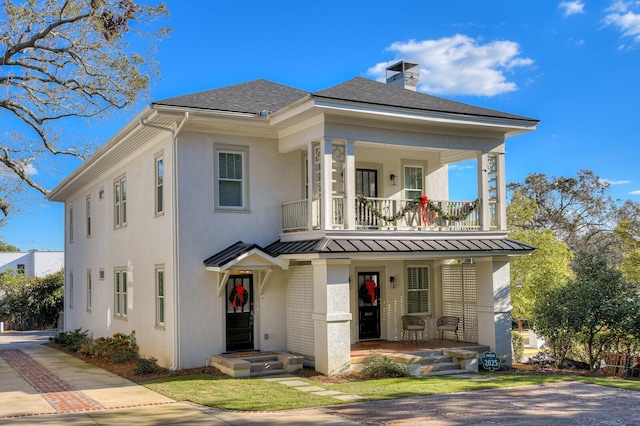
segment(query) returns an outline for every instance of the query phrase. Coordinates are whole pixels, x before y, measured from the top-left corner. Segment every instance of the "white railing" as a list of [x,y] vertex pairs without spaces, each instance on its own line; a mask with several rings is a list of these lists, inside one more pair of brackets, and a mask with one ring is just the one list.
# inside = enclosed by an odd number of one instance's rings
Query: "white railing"
[[[420,204],[416,204],[411,200],[406,200],[375,198],[368,198],[366,204],[355,200],[355,229],[398,230],[424,230],[447,231],[480,230],[480,208],[473,209],[474,201],[431,200],[430,204],[434,209],[427,206],[423,209]],[[292,232],[319,228],[321,223],[321,212],[319,200],[314,200],[312,204],[313,208],[312,223],[309,227],[308,203],[306,199],[282,204],[282,232]],[[332,208],[331,229],[345,229],[346,204],[344,197],[332,197]]]

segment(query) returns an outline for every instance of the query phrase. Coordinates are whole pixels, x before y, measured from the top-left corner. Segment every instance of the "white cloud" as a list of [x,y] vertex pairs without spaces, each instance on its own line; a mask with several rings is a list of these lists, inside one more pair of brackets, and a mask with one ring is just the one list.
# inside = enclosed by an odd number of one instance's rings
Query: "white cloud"
[[564,16],[569,16],[571,15],[584,13],[584,2],[578,0],[573,1],[562,1],[558,7],[563,10]]
[[626,180],[616,180],[602,179],[600,180],[604,183],[608,183],[610,185],[621,185],[628,184],[632,181]]
[[640,1],[617,0],[612,3],[610,7],[606,9],[607,14],[604,19],[604,24],[607,26],[612,26],[616,28],[621,32],[623,37],[631,37],[634,43],[640,43]]
[[627,194],[629,195],[640,195],[640,190],[634,190],[636,191],[632,191]]
[[[505,73],[517,67],[526,67],[533,64],[533,59],[521,57],[519,44],[509,41],[499,41],[483,44],[468,36],[459,34],[452,37],[447,37],[436,40],[397,42],[388,47],[388,51],[395,52],[397,57],[419,63],[421,77],[418,90],[436,94],[491,96],[518,90],[516,83],[507,80]],[[385,68],[398,60],[375,64],[366,73],[380,81],[385,81]]]

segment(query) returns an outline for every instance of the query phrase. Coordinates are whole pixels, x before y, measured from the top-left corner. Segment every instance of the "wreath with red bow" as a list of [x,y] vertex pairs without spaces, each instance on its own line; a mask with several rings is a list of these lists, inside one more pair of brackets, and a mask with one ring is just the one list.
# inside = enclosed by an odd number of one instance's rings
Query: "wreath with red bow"
[[366,304],[374,304],[379,298],[379,287],[376,282],[370,279],[366,279],[364,283],[360,285],[359,290],[359,297],[362,302]]
[[248,301],[249,297],[248,292],[242,284],[235,284],[230,293],[229,300],[231,303],[234,310],[238,307],[242,308]]

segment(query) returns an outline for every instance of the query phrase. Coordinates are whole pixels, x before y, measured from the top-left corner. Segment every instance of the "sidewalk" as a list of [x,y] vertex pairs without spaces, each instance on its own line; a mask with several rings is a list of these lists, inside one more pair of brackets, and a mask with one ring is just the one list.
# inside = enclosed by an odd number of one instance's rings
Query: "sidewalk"
[[314,409],[267,413],[252,413],[230,412],[184,403],[180,403],[69,355],[43,345],[53,333],[49,332],[21,332],[0,334],[0,424],[41,425],[63,424],[78,425],[114,424],[159,425],[185,424],[216,425],[323,424],[332,425],[358,425],[358,423]]

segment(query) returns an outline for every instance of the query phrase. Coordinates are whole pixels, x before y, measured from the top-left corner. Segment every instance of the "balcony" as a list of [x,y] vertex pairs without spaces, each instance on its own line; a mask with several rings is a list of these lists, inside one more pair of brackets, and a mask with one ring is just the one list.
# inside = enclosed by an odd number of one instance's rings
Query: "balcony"
[[[306,199],[281,204],[282,226],[282,232],[295,232],[324,229],[328,230],[343,229],[368,230],[410,231],[481,231],[481,216],[480,201],[429,200],[424,204],[415,200],[383,198],[366,198],[358,197],[354,200],[355,210],[353,225],[349,226],[346,213],[347,201],[346,197],[332,197],[331,210],[332,218],[323,225],[320,198],[314,199],[310,202]],[[495,204],[490,202],[489,209],[491,228],[495,230]]]

